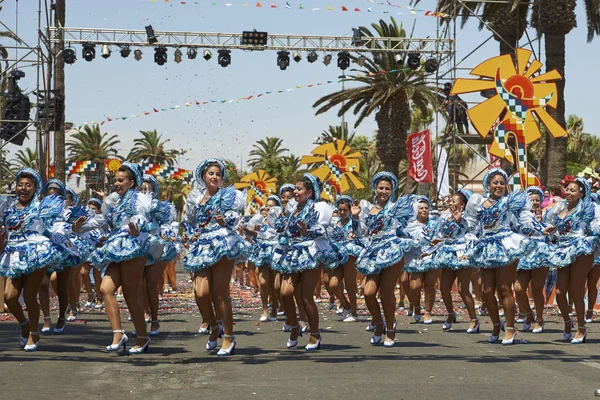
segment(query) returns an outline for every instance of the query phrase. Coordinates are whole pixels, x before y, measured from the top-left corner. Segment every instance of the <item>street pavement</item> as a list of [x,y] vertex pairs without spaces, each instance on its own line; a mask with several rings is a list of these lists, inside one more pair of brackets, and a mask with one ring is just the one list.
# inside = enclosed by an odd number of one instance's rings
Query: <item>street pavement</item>
[[[594,390],[600,388],[600,323],[590,324],[588,343],[581,345],[560,343],[562,324],[556,315],[547,319],[546,331],[540,335],[519,332],[515,345],[487,344],[487,338],[491,330],[489,318],[483,317],[481,334],[467,335],[468,319],[462,310],[451,332],[442,332],[443,315],[437,315],[433,325],[418,324],[408,316],[398,314],[399,331],[395,348],[369,345],[370,333],[365,331],[368,321],[362,302],[360,322],[344,324],[323,302],[320,306],[323,343],[320,351],[306,352],[303,347],[308,341],[307,335],[300,339],[300,347],[286,350],[287,334],[282,332],[283,316],[276,322],[259,323],[258,299],[248,291],[235,289],[233,293],[236,324],[234,328],[238,343],[235,355],[228,358],[218,358],[205,350],[207,336],[197,334],[201,319],[189,293],[165,297],[161,318],[161,335],[151,343],[149,354],[132,356],[104,352],[103,348],[111,342],[111,332],[104,313],[91,311],[80,314],[76,322],[68,324],[66,335],[42,336],[38,352],[26,353],[18,348],[19,327],[15,321],[0,322],[0,399],[38,398],[43,399],[190,399],[195,398],[252,399],[476,399],[522,399],[594,398]],[[124,326],[128,334],[133,329],[132,322],[125,322]]]

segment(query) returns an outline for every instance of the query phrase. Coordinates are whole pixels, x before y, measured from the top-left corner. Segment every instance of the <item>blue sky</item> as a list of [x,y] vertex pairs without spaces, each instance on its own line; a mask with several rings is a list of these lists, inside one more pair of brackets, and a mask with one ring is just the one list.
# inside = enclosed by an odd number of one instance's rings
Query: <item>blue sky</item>
[[[224,69],[217,64],[215,50],[209,63],[200,57],[175,64],[170,51],[168,63],[161,68],[153,62],[153,49],[143,47],[144,58],[137,63],[132,56],[124,60],[114,48],[112,57],[103,60],[97,47],[97,59],[86,63],[81,56],[81,47],[76,47],[78,62],[66,66],[67,120],[79,125],[87,121],[101,121],[107,116],[125,116],[195,101],[230,99],[338,79],[340,73],[335,60],[327,67],[320,60],[311,65],[303,59],[299,64],[293,62],[285,72],[276,66],[276,52],[232,51],[232,64]],[[131,29],[140,30],[151,23],[155,30],[230,33],[253,29],[281,34],[338,35],[351,36],[351,28],[394,17],[408,28],[416,21],[415,37],[436,36],[436,19],[424,16],[422,11],[416,17],[407,10],[359,0],[303,0],[306,10],[297,10],[298,1],[290,1],[294,9],[284,9],[284,1],[276,1],[279,9],[270,9],[266,0],[262,9],[254,7],[256,1],[218,0],[212,6],[210,0],[191,0],[185,6],[174,0],[168,5],[161,0],[68,0],[67,5],[67,27]],[[268,136],[282,137],[285,146],[296,155],[308,154],[313,147],[312,142],[327,126],[340,124],[335,112],[315,117],[312,104],[320,97],[340,88],[338,83],[321,86],[266,96],[248,101],[188,107],[135,119],[106,123],[101,130],[120,136],[120,153],[126,155],[141,130],[157,129],[172,147],[190,150],[181,160],[181,167],[190,169],[205,157],[218,156],[245,164],[253,143]],[[583,2],[578,2],[578,27],[567,36],[566,96],[567,114],[576,113],[584,118],[586,132],[600,133],[600,117],[595,100],[597,93],[590,91],[599,87],[594,73],[600,63],[600,39],[587,45]],[[477,31],[477,21],[472,20],[457,35],[457,59],[461,59],[489,36],[487,31]],[[19,34],[28,41],[36,41],[37,1],[20,1],[19,6]],[[492,40],[462,64],[470,69],[498,52],[498,43]],[[1,18],[12,29],[15,25],[15,0],[5,0]],[[357,133],[371,136],[376,127],[373,117],[366,120],[356,129]],[[27,68],[28,76],[20,82],[22,88],[33,90],[35,70]],[[419,7],[424,10],[435,9],[435,0],[423,0]],[[341,5],[353,9],[358,6],[363,12],[338,12]],[[315,12],[309,10],[314,7],[325,9],[329,4],[336,10]],[[392,3],[407,5],[409,0],[399,0]],[[350,115],[347,119],[351,126],[356,119]],[[19,148],[9,144],[11,152]],[[365,12],[370,5],[374,12]],[[250,7],[240,7],[245,1]]]

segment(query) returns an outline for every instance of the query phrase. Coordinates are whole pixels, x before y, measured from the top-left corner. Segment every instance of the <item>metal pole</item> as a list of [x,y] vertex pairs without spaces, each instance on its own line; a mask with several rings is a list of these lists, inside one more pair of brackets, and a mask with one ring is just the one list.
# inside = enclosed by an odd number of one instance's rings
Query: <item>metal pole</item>
[[[65,167],[65,142],[64,111],[62,116],[56,115],[58,109],[56,106],[56,100],[59,96],[65,100],[65,85],[64,62],[63,54],[64,48],[64,36],[61,29],[65,26],[66,8],[66,0],[57,0],[54,4],[54,27],[60,29],[58,45],[54,47],[54,54],[55,60],[54,67],[55,109],[55,117],[61,120],[60,126],[53,128],[59,128],[55,131],[54,138],[54,161],[55,169],[54,173],[56,178],[62,181],[66,180]],[[104,165],[99,167],[103,169]],[[47,35],[50,36],[50,31]]]

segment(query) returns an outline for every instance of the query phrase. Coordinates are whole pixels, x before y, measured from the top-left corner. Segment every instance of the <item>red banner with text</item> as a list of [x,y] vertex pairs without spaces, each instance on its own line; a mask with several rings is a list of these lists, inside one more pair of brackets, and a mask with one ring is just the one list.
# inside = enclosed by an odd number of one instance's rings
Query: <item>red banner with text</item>
[[433,183],[433,171],[432,160],[431,141],[430,130],[425,130],[425,131],[414,133],[409,135],[407,141],[407,145],[409,165],[409,175],[415,182],[422,183]]

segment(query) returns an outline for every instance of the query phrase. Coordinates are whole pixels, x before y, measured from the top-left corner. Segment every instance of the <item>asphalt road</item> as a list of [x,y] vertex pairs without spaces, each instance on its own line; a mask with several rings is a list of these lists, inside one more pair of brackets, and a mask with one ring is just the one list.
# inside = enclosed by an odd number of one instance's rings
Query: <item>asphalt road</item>
[[[19,326],[14,322],[0,322],[0,398],[78,399],[82,398],[147,399],[177,398],[274,399],[300,398],[307,399],[414,399],[529,398],[533,399],[578,398],[594,398],[594,389],[600,389],[600,336],[597,322],[590,326],[588,343],[577,346],[560,342],[562,324],[556,316],[547,320],[546,332],[540,335],[519,332],[516,345],[487,344],[487,337],[492,327],[487,316],[481,334],[467,335],[468,320],[463,313],[451,332],[442,332],[443,316],[437,316],[433,325],[418,324],[406,316],[398,316],[399,330],[396,346],[391,349],[369,345],[370,334],[364,330],[368,322],[364,315],[358,323],[344,323],[322,303],[321,312],[323,342],[321,351],[307,353],[301,346],[293,350],[285,349],[287,334],[281,331],[283,319],[278,322],[258,323],[259,312],[255,298],[246,293],[235,291],[236,333],[238,342],[235,356],[223,360],[204,350],[207,337],[196,333],[201,319],[189,295],[167,298],[163,313],[160,337],[152,342],[148,355],[129,356],[107,353],[102,350],[111,341],[111,333],[104,314],[95,312],[82,313],[77,321],[68,325],[66,335],[43,336],[39,352],[26,353],[18,348]],[[126,323],[125,328],[129,333],[133,328],[131,323]],[[302,346],[309,340],[306,336],[299,341]]]

